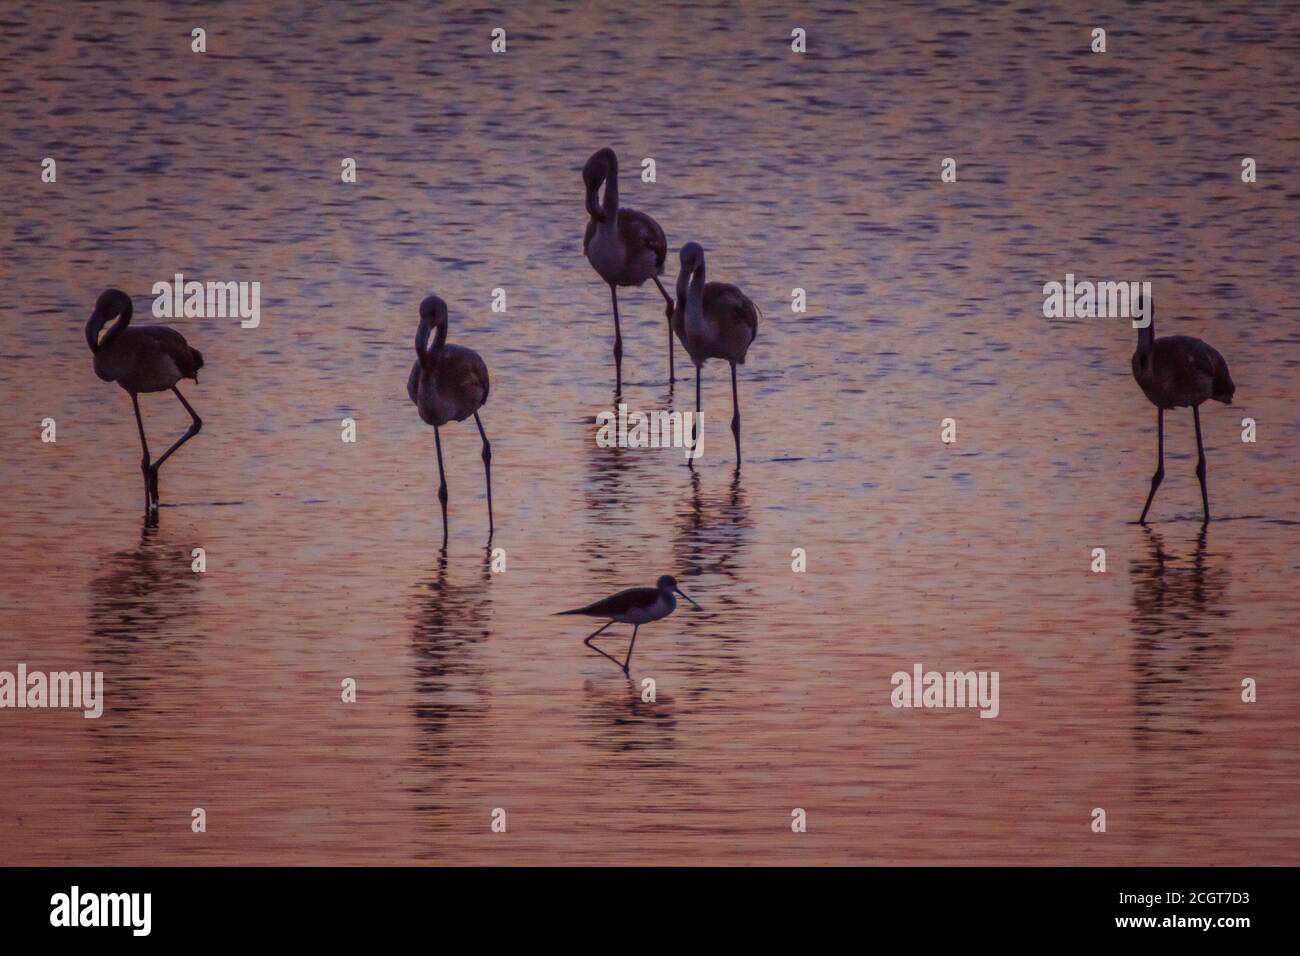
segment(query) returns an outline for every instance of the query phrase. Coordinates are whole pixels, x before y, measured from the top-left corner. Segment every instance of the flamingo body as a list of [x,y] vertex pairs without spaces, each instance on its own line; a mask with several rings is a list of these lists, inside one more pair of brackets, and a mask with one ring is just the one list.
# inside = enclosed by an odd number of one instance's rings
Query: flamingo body
[[693,328],[687,327],[684,296],[679,296],[672,318],[673,330],[696,366],[701,366],[709,359],[719,359],[744,365],[748,348],[757,336],[758,312],[754,304],[737,286],[726,283],[708,282],[703,285],[701,321]]
[[1150,361],[1145,361],[1141,350],[1135,352],[1132,358],[1133,375],[1145,395],[1156,407],[1167,410],[1179,407],[1196,406],[1208,400],[1231,404],[1235,389],[1226,362],[1220,353],[1206,342],[1192,336],[1176,335],[1155,339],[1150,354]]
[[667,246],[665,233],[656,221],[648,215],[632,209],[619,208],[615,221],[590,219],[584,237],[583,252],[597,273],[609,284],[622,287],[638,287],[648,280],[664,274]]
[[426,424],[439,427],[453,421],[463,421],[474,415],[486,402],[489,392],[489,378],[486,364],[478,353],[466,347],[455,345],[445,345],[436,369],[427,369],[418,358],[412,367],[407,384],[408,395]]
[[94,353],[93,366],[95,373],[101,380],[116,382],[129,393],[146,393],[166,391],[174,387],[183,379],[197,380],[197,374],[204,364],[202,353],[189,346],[182,334],[167,326],[127,327]]

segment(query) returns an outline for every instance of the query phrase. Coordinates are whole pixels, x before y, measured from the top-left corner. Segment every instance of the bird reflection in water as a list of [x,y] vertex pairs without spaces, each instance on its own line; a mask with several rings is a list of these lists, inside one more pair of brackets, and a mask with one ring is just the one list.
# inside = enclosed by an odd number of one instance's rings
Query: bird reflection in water
[[[482,567],[471,580],[453,584],[448,578],[448,555],[440,551],[435,576],[418,587],[411,642],[414,659],[414,715],[417,729],[415,761],[419,768],[414,784],[406,789],[414,796],[412,807],[422,831],[437,835],[457,825],[457,799],[446,791],[447,780],[464,780],[475,764],[474,748],[482,738],[481,729],[489,711],[486,665],[482,659],[483,647],[491,632],[491,547],[485,548]],[[433,844],[417,855],[433,859],[438,855]]]
[[416,603],[412,642],[415,659],[416,718],[424,732],[420,748],[428,753],[441,755],[448,747],[444,738],[454,718],[460,731],[464,722],[471,724],[486,715],[485,667],[480,657],[480,645],[491,633],[491,551],[488,547],[480,570],[475,578],[464,583],[453,584],[448,579],[448,557],[445,551],[440,552],[435,576],[421,587]]
[[[675,702],[672,696],[662,691],[653,677],[643,675],[632,681],[587,680],[585,687],[585,722],[591,729],[591,740],[600,752],[608,754],[639,755],[637,764],[641,766],[665,766],[663,755],[676,748],[676,727]],[[645,700],[652,687],[655,700]],[[655,681],[654,685],[646,685],[647,680]]]
[[[165,710],[163,695],[174,686],[194,687],[202,664],[201,651],[203,613],[199,601],[200,576],[191,569],[190,542],[174,543],[151,521],[146,520],[136,549],[116,553],[103,562],[103,571],[91,581],[88,627],[93,643],[92,659],[95,669],[103,670],[111,684],[111,695],[106,695],[105,717],[128,714],[138,710]],[[190,699],[182,693],[176,698],[178,708]]]
[[[1231,648],[1231,641],[1223,632],[1230,610],[1226,601],[1230,555],[1208,549],[1208,527],[1201,527],[1190,557],[1181,558],[1167,550],[1160,533],[1145,527],[1148,554],[1131,562],[1130,575],[1133,586],[1133,611],[1131,619],[1136,635],[1134,662],[1136,724],[1133,732],[1139,751],[1156,749],[1158,734],[1205,734],[1222,710],[1223,682],[1214,675]],[[1185,740],[1172,749],[1182,749],[1189,743]]]
[[631,518],[663,491],[656,486],[668,478],[655,474],[654,450],[632,449],[619,446],[599,447],[595,438],[598,427],[593,418],[587,439],[587,479],[584,484],[585,511],[590,521],[602,533],[585,536],[581,544],[582,567],[592,580],[612,590],[622,585],[630,571],[646,564],[646,542],[641,536],[628,533]]
[[[682,575],[719,574],[733,581],[740,580],[738,565],[746,550],[751,535],[752,523],[739,469],[733,473],[725,493],[707,499],[702,492],[702,478],[698,469],[690,473],[691,492],[689,498],[681,497],[676,517],[673,550],[674,565]],[[722,603],[734,603],[734,597],[720,593]]]
[[[685,585],[700,591],[703,610],[684,616],[681,626],[690,636],[685,666],[692,679],[683,694],[703,693],[713,680],[717,667],[726,667],[734,673],[741,664],[739,650],[752,617],[746,594],[748,584],[741,566],[752,538],[752,520],[739,469],[734,470],[725,491],[705,495],[700,468],[689,472],[690,494],[679,497],[673,523],[673,566],[678,569]],[[712,589],[706,582],[708,575],[721,575],[733,586]]]

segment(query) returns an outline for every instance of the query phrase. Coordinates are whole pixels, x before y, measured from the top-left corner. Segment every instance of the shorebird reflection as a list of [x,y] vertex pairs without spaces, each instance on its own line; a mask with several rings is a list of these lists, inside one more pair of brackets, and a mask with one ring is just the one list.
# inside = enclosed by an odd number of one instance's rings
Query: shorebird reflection
[[593,729],[590,735],[591,744],[601,753],[633,756],[635,766],[645,768],[670,766],[664,755],[676,748],[676,733],[675,699],[659,687],[654,688],[654,701],[642,699],[647,689],[639,682],[629,684],[605,680],[587,680],[583,699],[587,722]]

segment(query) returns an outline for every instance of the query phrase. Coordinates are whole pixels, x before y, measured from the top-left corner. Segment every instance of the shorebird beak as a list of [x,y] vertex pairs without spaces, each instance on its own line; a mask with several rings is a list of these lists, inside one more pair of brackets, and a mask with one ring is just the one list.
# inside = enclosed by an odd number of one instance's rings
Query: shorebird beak
[[699,610],[700,607],[697,603],[682,591],[679,588],[674,590],[681,596]]

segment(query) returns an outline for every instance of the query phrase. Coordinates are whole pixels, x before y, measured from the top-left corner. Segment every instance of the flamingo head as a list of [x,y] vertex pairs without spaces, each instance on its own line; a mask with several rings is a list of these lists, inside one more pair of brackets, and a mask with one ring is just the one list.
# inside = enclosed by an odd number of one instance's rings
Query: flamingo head
[[698,242],[688,242],[682,246],[679,255],[682,274],[690,274],[704,264],[704,249]]
[[123,314],[129,319],[132,312],[132,303],[130,297],[119,289],[111,288],[106,290],[98,297],[94,310],[85,327],[86,340],[92,352],[97,352],[100,347],[99,335],[105,324]]
[[603,221],[605,217],[598,201],[598,192],[602,184],[613,174],[617,172],[617,157],[612,149],[605,147],[592,154],[585,164],[583,170],[583,178],[586,189],[586,203],[589,214],[598,221]]

